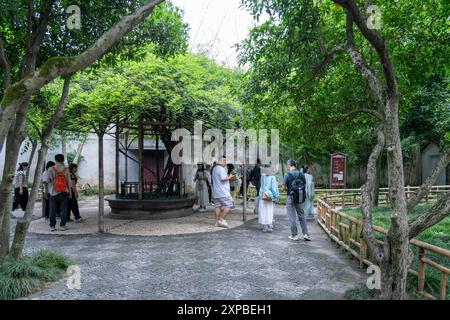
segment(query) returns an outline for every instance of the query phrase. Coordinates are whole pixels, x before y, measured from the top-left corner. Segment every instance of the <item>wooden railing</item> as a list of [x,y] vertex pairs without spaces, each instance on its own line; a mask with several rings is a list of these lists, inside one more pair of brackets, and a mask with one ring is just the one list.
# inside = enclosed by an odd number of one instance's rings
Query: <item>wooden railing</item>
[[[315,193],[319,197],[325,200],[326,202],[334,207],[338,206],[342,207],[349,206],[357,206],[361,204],[361,189],[316,189]],[[436,201],[447,192],[450,192],[450,186],[433,186],[429,193],[420,201],[423,203],[432,203]],[[380,188],[379,193],[379,204],[389,204],[389,188]],[[417,186],[405,186],[405,193],[408,200],[416,191],[419,187]]]
[[[362,224],[361,220],[335,209],[323,199],[317,199],[318,223],[331,239],[336,242],[359,260],[361,269],[365,265],[371,265],[374,263],[369,260],[367,247],[361,235]],[[433,295],[424,291],[425,279],[426,271],[425,267],[426,265],[441,272],[439,299],[446,300],[446,288],[450,269],[430,259],[426,254],[428,252],[450,259],[450,251],[415,239],[411,239],[410,244],[418,248],[418,270],[409,269],[409,273],[419,278],[417,291],[428,298],[435,299]],[[379,226],[372,226],[375,232],[379,243],[383,244],[382,238],[387,234],[387,230]]]

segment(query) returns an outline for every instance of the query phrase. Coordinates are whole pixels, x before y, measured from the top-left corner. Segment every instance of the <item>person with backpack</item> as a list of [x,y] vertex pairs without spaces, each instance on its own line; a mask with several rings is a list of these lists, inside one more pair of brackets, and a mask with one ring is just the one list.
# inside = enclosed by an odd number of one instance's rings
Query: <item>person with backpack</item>
[[58,153],[55,157],[56,164],[48,169],[47,176],[46,192],[50,194],[50,225],[51,231],[56,231],[56,213],[58,206],[61,208],[61,213],[60,230],[63,231],[67,230],[66,224],[68,215],[68,202],[71,197],[71,181],[70,172],[64,163],[64,155]]
[[305,188],[306,180],[304,174],[297,170],[295,161],[291,159],[287,161],[288,171],[284,176],[284,181],[283,190],[287,190],[286,203],[287,213],[290,224],[291,234],[288,238],[294,241],[298,241],[297,216],[300,223],[303,235],[304,241],[311,241],[308,231],[306,220],[304,212]]

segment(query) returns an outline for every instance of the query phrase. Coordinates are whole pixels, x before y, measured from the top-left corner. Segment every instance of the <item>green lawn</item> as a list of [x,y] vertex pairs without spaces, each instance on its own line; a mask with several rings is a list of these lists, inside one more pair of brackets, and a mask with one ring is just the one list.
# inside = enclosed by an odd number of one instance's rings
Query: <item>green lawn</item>
[[[450,250],[450,217],[448,217],[438,224],[428,229],[419,235],[416,239]],[[439,290],[441,273],[427,265],[426,268],[425,290],[438,296]],[[373,222],[374,224],[388,229],[390,225],[390,208],[387,206],[381,206],[373,209]],[[432,254],[426,251],[426,257],[450,269],[450,259],[442,257],[438,255]],[[418,205],[413,212],[409,214],[409,219],[412,219],[418,215],[428,210],[433,205]],[[358,218],[361,218],[360,208],[355,208],[351,209],[342,209],[341,211]],[[417,288],[417,279],[414,275],[409,275],[409,282],[411,289],[411,295],[414,295],[412,288]],[[411,267],[415,270],[417,270],[417,250],[415,246],[412,246],[415,256]],[[447,288],[446,286],[447,299],[450,299],[450,281],[447,277]]]

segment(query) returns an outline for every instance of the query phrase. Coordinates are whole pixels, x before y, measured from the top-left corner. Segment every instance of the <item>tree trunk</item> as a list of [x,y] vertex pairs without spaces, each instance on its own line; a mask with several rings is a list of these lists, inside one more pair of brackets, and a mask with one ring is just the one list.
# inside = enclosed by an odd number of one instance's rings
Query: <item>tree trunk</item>
[[9,130],[6,142],[5,154],[6,154],[2,180],[0,187],[0,219],[1,223],[0,240],[0,262],[4,259],[9,252],[10,226],[9,228],[11,209],[12,211],[12,189],[13,179],[16,168],[20,147],[25,138],[25,132],[22,130],[25,119],[25,115],[19,112],[16,120],[12,124]]
[[66,164],[68,164],[67,151],[67,140],[66,136],[64,132],[61,132],[61,152],[64,156],[64,157]]
[[24,217],[18,220],[17,223],[10,255],[15,259],[19,259],[22,254],[28,229],[31,222],[34,209],[34,207],[39,190],[41,170],[39,169],[44,166],[47,153],[49,148],[48,143],[51,137],[54,128],[61,116],[65,106],[67,103],[67,99],[71,78],[66,76],[61,97],[55,111],[48,123],[41,140],[41,147],[38,153],[38,161],[34,176],[33,186],[29,198]]
[[32,140],[30,140],[32,147],[28,162],[29,169],[27,173],[28,175],[31,169],[34,158],[34,156],[36,152],[38,145],[38,141]]
[[28,202],[25,214],[23,218],[17,220],[17,223],[14,236],[13,242],[11,248],[10,256],[16,260],[17,260],[21,257],[25,243],[28,228],[31,222],[35,204],[40,188],[40,179],[41,173],[39,169],[45,164],[46,154],[47,156],[48,147],[46,143],[43,143],[42,146],[38,152],[38,157],[37,166],[34,175],[34,179],[32,189],[30,193]]
[[104,158],[103,149],[104,151],[103,141],[104,133],[99,131],[98,136],[98,176],[99,182],[98,180],[99,206],[98,220],[99,228],[99,232],[102,233],[104,232]]
[[398,111],[398,101],[397,97],[389,97],[388,104],[386,110],[386,131],[388,174],[389,191],[391,211],[391,226],[386,237],[384,247],[385,257],[383,265],[380,267],[384,270],[382,294],[385,299],[406,299],[406,282],[408,270],[411,261],[409,253],[409,229],[408,225],[404,179],[403,160],[399,130]]
[[376,174],[374,188],[372,194],[372,207],[377,207],[379,203],[379,196],[381,181],[381,169],[382,157],[382,153],[379,158],[377,160],[376,167],[377,165]]
[[83,148],[86,142],[88,137],[88,133],[85,134],[84,133],[78,145],[78,146],[75,157],[73,161],[74,164],[78,164],[78,163],[80,160]]

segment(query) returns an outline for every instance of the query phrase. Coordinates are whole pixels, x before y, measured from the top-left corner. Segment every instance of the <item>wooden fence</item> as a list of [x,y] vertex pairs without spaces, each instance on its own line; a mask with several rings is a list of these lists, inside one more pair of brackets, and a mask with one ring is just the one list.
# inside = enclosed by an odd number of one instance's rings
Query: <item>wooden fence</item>
[[[343,207],[348,206],[356,206],[361,205],[361,189],[316,189],[315,193],[319,197],[325,200],[326,202],[334,207],[339,206]],[[450,186],[433,186],[429,193],[422,199],[421,203],[430,203],[434,202],[446,193],[450,191]],[[380,188],[379,193],[379,204],[389,204],[389,188]],[[405,189],[405,194],[408,199],[416,192],[419,187],[417,186],[407,186]]]
[[[356,218],[337,210],[324,199],[317,199],[318,223],[332,240],[336,242],[360,261],[360,268],[374,264],[369,259],[366,245],[361,235],[362,224],[362,220]],[[450,274],[450,269],[430,259],[426,254],[428,252],[436,254],[448,259],[450,259],[450,251],[415,239],[411,239],[410,244],[418,248],[418,270],[409,269],[409,273],[419,278],[417,291],[428,298],[435,299],[433,295],[424,291],[426,271],[426,265],[441,272],[439,296],[439,299],[446,300],[446,289],[448,277]],[[380,239],[387,234],[387,230],[378,226],[372,226],[376,233],[379,244],[384,242]]]

